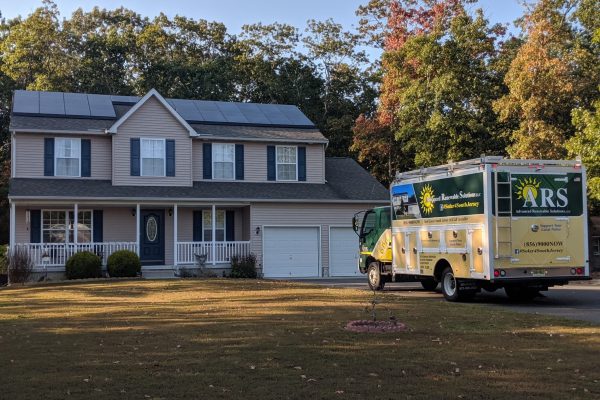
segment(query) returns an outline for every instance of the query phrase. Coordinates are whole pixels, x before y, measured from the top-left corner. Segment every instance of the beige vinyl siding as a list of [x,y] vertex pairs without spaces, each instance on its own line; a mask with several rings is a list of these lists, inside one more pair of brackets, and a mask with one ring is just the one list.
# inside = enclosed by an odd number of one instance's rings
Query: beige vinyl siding
[[[261,143],[243,142],[244,148],[244,181],[251,182],[268,182],[267,177],[267,145],[281,145],[281,143]],[[320,144],[314,145],[306,145],[306,153],[307,183],[324,183],[324,146]],[[204,141],[198,140],[194,140],[193,149],[193,180],[198,181],[203,180],[203,156],[202,149]]]
[[111,166],[112,162],[111,147],[111,137],[102,135],[55,135],[39,133],[15,133],[15,167],[14,176],[18,178],[51,178],[44,176],[44,139],[62,137],[86,139],[90,139],[91,147],[91,177],[74,178],[60,177],[55,178],[68,179],[98,179],[107,180],[111,179]]
[[[136,242],[136,216],[132,215],[133,211],[136,207],[133,205],[130,207],[117,207],[103,208],[103,241],[108,242]],[[100,209],[96,207],[95,209]]]
[[[118,128],[117,133],[113,135],[113,185],[168,186],[192,186],[192,144],[189,133],[173,115],[155,98],[151,97]],[[130,138],[150,138],[175,139],[175,151],[176,169],[174,177],[158,177],[130,176],[130,142]]]
[[[320,253],[322,271],[328,271],[329,255],[329,226],[336,226],[351,227],[352,216],[357,212],[375,207],[382,204],[288,204],[266,203],[256,203],[251,206],[251,252],[257,255],[257,265],[261,271],[263,258],[262,251],[263,245],[262,240],[265,226],[315,226],[320,227],[321,242]],[[258,226],[262,229],[260,235],[253,234]]]

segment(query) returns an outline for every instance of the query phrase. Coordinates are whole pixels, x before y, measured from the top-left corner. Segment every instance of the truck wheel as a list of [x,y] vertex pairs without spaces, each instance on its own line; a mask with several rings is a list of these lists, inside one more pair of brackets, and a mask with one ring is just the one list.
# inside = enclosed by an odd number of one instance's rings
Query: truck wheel
[[367,273],[368,279],[368,283],[371,290],[376,290],[378,291],[383,289],[385,285],[385,282],[381,275],[379,265],[377,262],[370,262]]
[[421,284],[424,289],[428,291],[433,291],[437,288],[438,284],[438,282],[433,278],[427,278],[425,279],[420,281]]
[[446,300],[454,302],[457,301],[463,301],[472,299],[476,292],[472,291],[460,290],[460,280],[455,278],[453,271],[451,267],[447,267],[442,273],[441,278],[441,282],[442,292]]
[[528,302],[532,300],[539,295],[539,291],[535,289],[527,287],[512,286],[508,286],[504,288],[506,293],[510,300],[520,302]]

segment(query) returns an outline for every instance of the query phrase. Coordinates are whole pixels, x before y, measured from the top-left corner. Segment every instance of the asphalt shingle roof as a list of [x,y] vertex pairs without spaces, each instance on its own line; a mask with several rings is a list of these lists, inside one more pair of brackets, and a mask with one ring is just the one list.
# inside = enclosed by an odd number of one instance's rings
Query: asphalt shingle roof
[[196,181],[192,187],[134,186],[113,186],[110,180],[22,178],[14,178],[10,180],[9,198],[58,198],[81,199],[141,199],[224,200],[283,201],[313,201],[342,202],[346,201],[385,202],[389,200],[389,193],[383,186],[351,158],[326,158],[326,184],[299,183],[222,182]]

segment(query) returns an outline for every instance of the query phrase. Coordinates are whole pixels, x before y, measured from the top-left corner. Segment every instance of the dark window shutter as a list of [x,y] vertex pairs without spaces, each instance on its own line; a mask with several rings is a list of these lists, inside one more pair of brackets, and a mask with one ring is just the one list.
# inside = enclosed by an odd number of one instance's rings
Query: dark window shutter
[[225,221],[226,225],[226,241],[234,241],[235,239],[234,225],[235,223],[235,212],[232,210],[227,210],[226,213],[226,217]]
[[198,242],[202,241],[202,211],[193,211],[193,241]]
[[44,138],[44,176],[54,176],[54,138]]
[[276,161],[275,159],[276,155],[275,146],[267,146],[267,179],[270,181],[275,181],[276,179],[276,167],[275,163]]
[[91,177],[91,139],[81,139],[81,177]]
[[212,144],[210,143],[204,143],[203,146],[203,179],[212,179]]
[[130,176],[140,176],[140,138],[130,138]]
[[99,243],[103,242],[103,210],[93,210],[93,235],[92,242]]
[[298,165],[298,180],[301,181],[306,181],[306,147],[298,147],[298,161],[297,159]]
[[30,210],[30,243],[41,243],[41,210]]
[[238,180],[244,180],[244,145],[242,144],[236,144],[235,147],[235,179]]
[[169,140],[166,140],[166,176],[175,176],[175,140],[171,139],[167,139]]

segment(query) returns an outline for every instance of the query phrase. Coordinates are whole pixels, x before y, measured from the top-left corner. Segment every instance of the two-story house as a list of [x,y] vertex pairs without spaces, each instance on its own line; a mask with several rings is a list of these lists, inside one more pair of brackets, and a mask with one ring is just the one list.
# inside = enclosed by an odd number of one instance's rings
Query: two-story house
[[156,270],[172,271],[174,267],[195,265],[195,255],[207,254],[207,267],[226,268],[232,255],[256,254],[258,272],[265,277],[295,278],[300,277],[351,276],[357,273],[357,237],[351,229],[351,220],[355,212],[388,203],[388,191],[350,158],[326,158],[327,139],[296,106],[173,99],[165,99],[154,89],[142,97],[31,91],[15,91],[10,126],[12,138],[12,176],[10,184],[10,245],[27,247],[37,268],[62,274],[66,259],[76,251],[91,250],[101,255],[104,260],[117,249],[131,249],[139,254],[146,275]]

